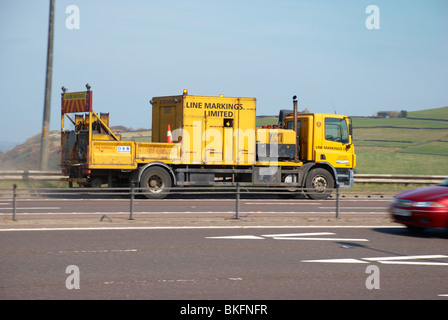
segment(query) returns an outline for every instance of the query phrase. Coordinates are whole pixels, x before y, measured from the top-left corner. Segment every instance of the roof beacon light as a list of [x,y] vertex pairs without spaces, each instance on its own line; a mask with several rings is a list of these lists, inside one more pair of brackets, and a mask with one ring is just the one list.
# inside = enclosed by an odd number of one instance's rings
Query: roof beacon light
[[183,95],[187,95],[188,94],[188,90],[187,89],[183,89]]

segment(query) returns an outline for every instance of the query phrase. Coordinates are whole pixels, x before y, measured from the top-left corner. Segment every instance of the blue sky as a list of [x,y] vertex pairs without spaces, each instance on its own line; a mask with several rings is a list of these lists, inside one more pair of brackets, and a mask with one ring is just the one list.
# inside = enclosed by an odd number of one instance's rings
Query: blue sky
[[[111,125],[122,125],[136,129],[151,127],[151,108],[148,102],[152,97],[180,94],[185,87],[193,95],[219,95],[257,98],[257,115],[277,115],[279,109],[292,108],[292,95],[298,95],[300,109],[308,108],[312,112],[338,113],[353,116],[370,116],[381,110],[417,110],[447,106],[448,102],[448,1],[444,0],[257,0],[194,1],[112,0],[56,0],[51,122],[51,130],[60,130],[60,89],[63,85],[71,91],[84,91],[86,82],[92,86],[94,111],[110,113]],[[49,2],[45,0],[0,0],[0,79],[1,111],[0,141],[10,140],[19,143],[41,131],[44,101]],[[71,30],[66,27],[66,7],[76,5],[80,11],[80,28]],[[367,29],[365,23],[370,14],[365,9],[373,3],[380,11],[380,29]]]

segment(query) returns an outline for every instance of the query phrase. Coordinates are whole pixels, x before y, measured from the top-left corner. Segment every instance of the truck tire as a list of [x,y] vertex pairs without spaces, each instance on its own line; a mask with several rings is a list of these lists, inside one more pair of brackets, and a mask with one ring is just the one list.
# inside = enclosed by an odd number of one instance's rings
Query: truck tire
[[92,179],[91,177],[90,183],[90,187],[93,188],[101,188],[102,186],[102,181],[100,177],[93,177]]
[[141,176],[140,183],[140,187],[142,188],[142,192],[144,196],[150,199],[161,199],[166,197],[171,187],[171,178],[168,172],[164,169],[160,167],[150,167],[145,170]]
[[306,190],[304,191],[309,198],[318,200],[325,199],[329,197],[335,184],[334,179],[330,172],[325,169],[321,168],[313,168],[308,174],[306,178],[305,185]]

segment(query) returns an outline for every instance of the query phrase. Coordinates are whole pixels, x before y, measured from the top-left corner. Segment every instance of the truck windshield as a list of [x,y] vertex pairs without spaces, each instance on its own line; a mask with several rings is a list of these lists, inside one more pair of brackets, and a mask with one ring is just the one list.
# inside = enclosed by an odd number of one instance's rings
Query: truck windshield
[[347,123],[345,119],[333,118],[326,118],[325,121],[325,139],[329,141],[331,141],[343,143],[349,143],[349,137],[348,132]]

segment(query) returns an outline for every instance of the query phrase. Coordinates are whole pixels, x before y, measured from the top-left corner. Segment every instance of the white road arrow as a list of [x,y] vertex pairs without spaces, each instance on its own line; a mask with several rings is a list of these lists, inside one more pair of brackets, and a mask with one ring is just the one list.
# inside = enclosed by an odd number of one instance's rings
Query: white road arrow
[[345,259],[333,259],[311,260],[302,260],[302,262],[330,263],[368,263],[368,261],[373,261],[378,262],[384,264],[396,264],[419,265],[442,266],[448,266],[448,263],[442,262],[438,262],[424,261],[426,262],[418,261],[402,261],[405,260],[434,259],[448,258],[448,256],[444,255],[417,255],[415,256],[406,256],[384,257],[377,257],[356,259],[349,258]]
[[365,241],[370,241],[365,239],[342,238],[320,237],[309,237],[312,236],[316,236],[320,235],[324,236],[331,235],[335,235],[335,233],[325,232],[318,232],[316,233],[300,233],[278,234],[271,234],[258,236],[252,235],[223,236],[207,237],[205,238],[210,239],[231,239],[246,240],[271,238],[277,240],[303,240],[326,241],[350,241],[354,242]]
[[431,265],[448,266],[448,263],[440,262],[425,262],[405,261],[402,260],[406,260],[427,259],[433,259],[448,258],[448,256],[444,255],[420,255],[416,256],[410,256],[388,257],[367,258],[363,258],[364,260],[371,261],[376,261],[385,264],[401,264],[424,265]]

